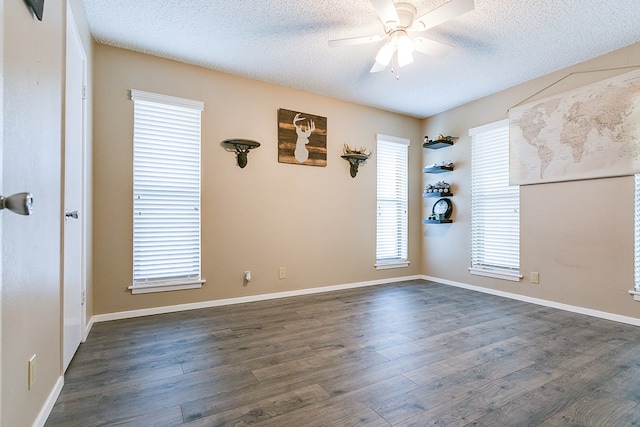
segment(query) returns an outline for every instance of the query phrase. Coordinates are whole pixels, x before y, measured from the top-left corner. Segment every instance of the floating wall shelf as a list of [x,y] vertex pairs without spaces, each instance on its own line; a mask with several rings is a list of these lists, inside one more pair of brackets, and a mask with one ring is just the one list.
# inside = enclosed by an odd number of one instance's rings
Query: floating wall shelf
[[448,147],[453,145],[453,141],[437,140],[435,141],[428,141],[423,143],[423,148],[434,149],[438,149]]
[[347,160],[350,164],[350,175],[354,179],[358,172],[358,168],[360,164],[365,162],[370,156],[370,154],[352,153],[348,153],[341,156],[343,159]]
[[429,140],[427,135],[424,138],[423,148],[434,149],[438,149],[448,147],[453,145],[454,141],[458,139],[458,137],[449,136],[445,136],[440,134],[436,140]]
[[453,166],[435,166],[431,167],[428,167],[424,168],[423,172],[425,173],[429,173],[433,174],[442,173],[453,171]]
[[256,141],[245,139],[233,138],[225,139],[222,143],[229,147],[233,147],[232,150],[236,153],[237,157],[237,163],[240,168],[244,168],[247,164],[247,155],[250,150],[259,147],[260,143]]
[[423,192],[423,196],[424,198],[435,197],[452,197],[454,193],[450,192]]

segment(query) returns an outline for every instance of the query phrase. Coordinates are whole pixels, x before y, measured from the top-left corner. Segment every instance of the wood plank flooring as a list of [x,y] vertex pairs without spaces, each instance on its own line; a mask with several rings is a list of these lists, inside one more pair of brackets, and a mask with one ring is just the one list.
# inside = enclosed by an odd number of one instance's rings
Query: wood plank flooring
[[508,426],[640,426],[640,328],[420,280],[409,282],[95,324],[88,339],[80,347],[65,376],[65,385],[45,426],[245,426],[466,426],[485,427]]

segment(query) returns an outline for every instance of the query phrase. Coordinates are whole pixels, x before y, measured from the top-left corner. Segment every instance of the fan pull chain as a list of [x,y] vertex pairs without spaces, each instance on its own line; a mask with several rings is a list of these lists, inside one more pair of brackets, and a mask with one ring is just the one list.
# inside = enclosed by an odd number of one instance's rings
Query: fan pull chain
[[392,74],[396,74],[396,80],[399,80],[399,75],[400,67],[398,62],[397,51],[394,54],[392,58],[391,65],[391,70]]
[[397,52],[394,52],[394,53],[391,59],[391,73],[396,75],[396,80],[400,80],[400,66],[399,64]]

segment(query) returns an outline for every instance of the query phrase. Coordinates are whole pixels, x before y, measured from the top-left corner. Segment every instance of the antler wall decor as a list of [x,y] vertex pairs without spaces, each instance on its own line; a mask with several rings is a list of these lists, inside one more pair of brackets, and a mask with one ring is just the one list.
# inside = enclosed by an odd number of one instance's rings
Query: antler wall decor
[[247,164],[247,157],[249,150],[260,147],[260,143],[256,141],[245,139],[231,138],[223,141],[223,143],[234,148],[230,151],[235,151],[237,158],[237,163],[240,168],[244,168]]
[[354,179],[358,172],[359,165],[365,162],[371,156],[372,152],[364,147],[357,149],[352,148],[345,143],[343,151],[344,153],[341,157],[346,160],[350,163],[350,175]]

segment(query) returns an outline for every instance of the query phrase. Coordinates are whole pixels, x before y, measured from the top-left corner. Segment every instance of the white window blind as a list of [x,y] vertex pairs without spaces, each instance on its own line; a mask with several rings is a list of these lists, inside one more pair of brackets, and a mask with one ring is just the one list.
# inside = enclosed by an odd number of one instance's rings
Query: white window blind
[[636,291],[640,292],[640,174],[634,175],[635,183],[635,195],[634,199],[635,203],[634,214],[634,254],[635,290]]
[[201,102],[132,90],[131,97],[134,102],[133,220],[133,291],[150,292],[197,287],[202,285],[200,262],[200,176],[201,112],[204,106]]
[[473,129],[469,132],[472,137],[471,238],[471,273],[516,281],[521,278],[519,271],[519,186],[509,186],[509,134],[508,119]]
[[408,148],[410,141],[406,139],[383,135],[378,135],[376,156],[377,160],[377,222],[376,245],[376,268],[381,269],[388,268],[405,267],[409,264],[408,258]]

